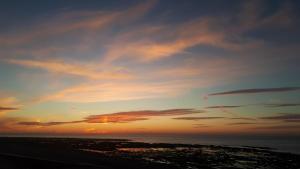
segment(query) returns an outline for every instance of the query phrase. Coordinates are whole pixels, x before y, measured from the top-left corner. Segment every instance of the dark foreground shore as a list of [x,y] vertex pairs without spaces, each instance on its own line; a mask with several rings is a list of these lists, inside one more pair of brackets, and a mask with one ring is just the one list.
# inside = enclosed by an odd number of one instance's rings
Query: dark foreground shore
[[143,169],[208,169],[212,168],[219,169],[275,169],[300,169],[300,155],[285,153],[274,152],[267,148],[247,147],[231,147],[198,145],[176,144],[152,144],[136,142],[132,142],[128,140],[104,139],[88,139],[66,138],[9,138],[0,138],[0,168],[3,169]]

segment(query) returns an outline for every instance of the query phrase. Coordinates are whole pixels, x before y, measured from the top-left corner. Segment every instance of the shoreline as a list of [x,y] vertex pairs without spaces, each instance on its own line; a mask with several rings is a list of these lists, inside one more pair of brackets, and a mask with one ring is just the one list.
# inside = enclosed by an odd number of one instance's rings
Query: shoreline
[[[300,155],[289,153],[276,152],[271,149],[263,147],[233,147],[213,145],[186,144],[154,143],[135,142],[130,140],[120,139],[110,139],[56,138],[20,137],[0,137],[0,162],[5,163],[8,165],[15,164],[14,160],[19,162],[17,163],[30,169],[41,168],[46,168],[49,166],[55,166],[49,168],[59,168],[64,169],[75,168],[73,169],[81,168],[102,169],[106,168],[110,169],[129,168],[135,169],[139,168],[160,169],[203,168],[216,168],[217,165],[220,168],[248,168],[246,167],[258,168],[262,165],[272,168],[300,168]],[[18,167],[9,167],[6,169],[18,169]],[[45,165],[46,167],[40,167]]]
[[[266,137],[266,139],[255,139],[247,141],[249,139],[244,139],[239,143],[235,143],[229,142],[232,140],[223,139],[225,140],[212,138],[208,139],[204,137],[200,137],[192,141],[185,141],[189,139],[189,137],[180,137],[179,141],[175,139],[168,139],[172,137],[158,137],[158,139],[154,136],[154,137],[147,136],[146,139],[144,137],[135,135],[131,136],[131,135],[120,136],[112,135],[94,136],[94,135],[89,136],[71,135],[63,135],[65,136],[57,135],[37,135],[31,136],[9,135],[0,135],[0,138],[46,138],[61,139],[59,138],[68,139],[87,139],[94,140],[92,139],[109,140],[107,141],[114,140],[123,141],[140,142],[152,144],[158,143],[175,144],[180,144],[199,145],[208,146],[212,145],[217,146],[231,147],[235,147],[240,148],[238,147],[248,148],[246,147],[268,149],[274,151],[274,152],[289,153],[300,155],[300,147],[297,141],[293,141],[289,140],[288,141],[293,143],[294,146],[296,145],[297,147],[292,147],[286,146],[289,144],[284,144],[284,146],[280,145],[281,146],[275,145],[261,145],[261,142],[267,142],[274,141],[281,143],[287,140],[282,139],[272,139],[272,137]],[[258,143],[252,143],[258,140],[261,141]],[[154,139],[150,140],[147,138],[156,138],[156,140]],[[201,141],[204,138],[205,141]],[[194,141],[198,139],[200,141]],[[244,143],[245,141],[250,143]],[[187,139],[184,141],[181,140]],[[241,141],[239,140],[234,142]],[[207,142],[211,141],[211,143]],[[220,142],[224,141],[224,143]],[[299,140],[300,142],[300,137]]]

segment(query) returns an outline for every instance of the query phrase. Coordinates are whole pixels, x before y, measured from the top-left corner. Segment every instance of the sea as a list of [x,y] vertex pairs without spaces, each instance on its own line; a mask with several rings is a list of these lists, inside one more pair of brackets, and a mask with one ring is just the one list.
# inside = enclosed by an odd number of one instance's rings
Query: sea
[[204,135],[138,135],[116,136],[113,135],[109,136],[98,136],[95,138],[119,138],[128,139],[134,141],[150,143],[170,143],[189,144],[212,145],[228,146],[235,147],[242,147],[246,146],[253,147],[270,148],[273,150],[271,151],[286,152],[300,154],[300,137],[288,137],[266,136],[214,136],[208,135],[210,136]]
[[93,138],[100,139],[126,139],[132,141],[150,143],[163,143],[186,144],[214,145],[224,146],[237,147],[243,147],[247,146],[252,147],[269,148],[273,151],[294,153],[295,154],[300,154],[300,136],[265,136],[261,135],[257,136],[241,135],[197,135],[193,134],[191,135],[183,134],[185,135],[175,134],[137,134],[123,135],[125,134],[117,135],[105,135],[101,134],[102,135],[41,135],[0,135],[0,136],[19,137],[51,137],[74,138],[84,138],[89,139]]

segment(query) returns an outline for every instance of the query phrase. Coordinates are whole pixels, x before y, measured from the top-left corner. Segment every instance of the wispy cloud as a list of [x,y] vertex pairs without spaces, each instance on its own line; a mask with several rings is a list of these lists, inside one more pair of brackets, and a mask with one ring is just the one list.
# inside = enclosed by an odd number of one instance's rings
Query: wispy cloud
[[165,116],[173,116],[182,115],[199,113],[203,113],[203,111],[196,110],[192,109],[168,109],[170,110],[152,111],[154,110],[135,111],[127,112],[123,112],[111,114],[98,115],[90,116],[86,118],[87,122],[92,123],[106,123],[113,122],[111,123],[120,122],[128,122],[142,120],[147,120],[148,118],[158,116],[156,117]]
[[78,76],[84,77],[92,79],[127,79],[132,78],[132,76],[125,72],[115,71],[105,71],[97,70],[94,65],[89,65],[77,64],[67,63],[63,61],[40,60],[27,60],[15,59],[14,59],[7,60],[8,63],[15,64],[31,68],[37,68],[49,71],[50,72],[56,73],[60,73]]
[[231,118],[229,119],[236,120],[257,120],[255,118],[241,117],[233,117],[235,118]]
[[[243,34],[252,30],[273,27],[288,27],[292,22],[291,6],[285,6],[276,10],[268,16],[264,16],[263,14],[266,10],[262,3],[252,2],[250,3],[243,3],[241,10],[238,13],[238,18],[231,16],[211,16],[195,18],[179,24],[174,24],[170,25],[166,24],[162,26],[160,25],[156,27],[155,31],[140,31],[141,28],[130,33],[127,32],[116,38],[116,42],[109,47],[105,57],[104,62],[109,62],[109,63],[122,58],[132,58],[137,59],[140,61],[153,61],[172,57],[183,53],[190,48],[199,45],[207,45],[230,50],[238,51],[246,49],[256,48],[263,45],[265,41],[252,38],[245,38]],[[235,21],[233,23],[227,21]],[[118,39],[122,39],[121,43]]]
[[82,123],[82,122],[89,123],[125,123],[151,119],[149,118],[154,117],[175,116],[191,114],[203,113],[204,111],[200,110],[190,109],[169,109],[167,110],[144,110],[138,111],[120,112],[108,114],[94,115],[89,116],[82,120],[77,121],[63,122],[44,122],[46,123],[40,122],[19,122],[18,124],[22,125],[35,126],[50,126],[67,124]]
[[205,120],[218,119],[222,119],[226,117],[177,117],[172,119],[179,120],[190,120],[194,121],[201,120]]
[[279,27],[281,28],[290,26],[293,22],[293,7],[288,3],[284,3],[280,5],[277,9],[275,9],[274,13],[270,15],[263,15],[264,11],[265,13],[267,3],[264,1],[255,0],[253,1],[249,1],[242,3],[241,9],[239,17],[239,28],[244,31],[246,30],[257,29],[263,29],[272,27],[274,28]]
[[126,24],[138,19],[143,16],[155,5],[156,1],[154,0],[148,0],[148,1],[140,3],[128,8],[129,9],[106,11],[72,11],[65,13],[61,13],[57,15],[52,18],[47,18],[47,22],[38,23],[30,27],[29,31],[20,31],[21,33],[10,35],[5,36],[1,36],[0,40],[0,44],[5,45],[17,45],[21,44],[28,43],[35,40],[41,40],[44,38],[48,38],[52,36],[58,36],[80,30],[87,31],[98,31],[108,26],[116,24]]
[[4,131],[12,129],[13,127],[12,128],[13,124],[14,124],[21,120],[24,120],[20,118],[5,117],[1,117],[3,118],[0,118],[0,132],[4,132]]
[[255,124],[257,123],[244,122],[237,122],[235,123],[228,123],[228,125],[248,125]]
[[281,87],[279,88],[261,88],[247,89],[235,90],[222,92],[214,93],[209,94],[209,96],[215,96],[224,95],[228,95],[245,94],[250,94],[263,93],[267,93],[284,92],[296,91],[300,90],[300,87]]
[[[137,31],[133,34],[127,33],[115,39],[122,39],[121,44],[119,40],[117,41],[109,47],[107,52],[103,61],[105,63],[110,63],[116,60],[124,58],[135,58],[143,62],[155,61],[158,60],[168,58],[180,53],[184,53],[186,49],[199,45],[208,45],[226,49],[231,50],[239,50],[243,49],[254,48],[261,45],[261,42],[253,40],[254,41],[241,41],[238,43],[227,39],[230,39],[230,35],[222,30],[218,29],[221,25],[221,22],[216,18],[210,17],[198,18],[179,25],[165,25],[161,27],[155,31],[151,32],[143,32]],[[156,40],[160,37],[164,37],[165,41],[160,41]]]
[[1,107],[0,105],[0,113],[1,111],[14,110],[18,110],[18,108],[12,107]]
[[280,107],[289,107],[296,106],[300,106],[300,103],[276,103],[272,104],[262,104],[266,107],[275,107],[273,108]]
[[0,113],[1,113],[0,115],[5,113],[6,112],[15,111],[20,109],[21,105],[18,100],[14,97],[1,96],[0,94]]
[[141,82],[127,82],[117,82],[119,83],[111,82],[93,82],[80,85],[76,85],[72,87],[69,87],[60,91],[48,94],[34,99],[34,102],[56,101],[65,102],[97,102],[114,101],[127,100],[144,99],[164,97],[169,97],[176,96],[182,93],[187,89],[191,87],[191,85],[195,85],[195,83],[185,83],[181,81],[155,82],[147,82],[149,83]]
[[[163,23],[159,22],[128,24],[140,19],[156,5],[156,1],[151,1],[142,2],[126,9],[122,9],[107,11],[75,11],[59,14],[45,22],[38,23],[32,26],[32,31],[20,31],[15,35],[10,35],[4,38],[0,38],[0,44],[12,45],[14,49],[18,44],[27,44],[31,46],[37,46],[38,49],[34,49],[34,54],[22,53],[22,56],[31,56],[39,59],[7,59],[9,63],[31,68],[36,68],[54,73],[83,77],[89,80],[99,80],[98,83],[85,82],[58,90],[52,93],[46,93],[35,99],[36,102],[51,101],[90,102],[125,100],[175,96],[192,89],[219,83],[221,81],[239,77],[253,71],[252,66],[250,71],[241,66],[246,64],[233,61],[237,59],[206,59],[202,59],[192,66],[188,65],[172,65],[169,69],[165,66],[149,71],[156,78],[150,78],[146,71],[140,71],[138,78],[130,69],[143,66],[144,62],[152,62],[171,57],[175,57],[179,54],[186,55],[188,49],[200,45],[206,45],[233,51],[240,51],[244,49],[254,48],[263,45],[262,41],[245,37],[241,35],[249,30],[242,25],[243,19],[237,20],[238,24],[228,23],[231,17],[215,16],[196,17],[180,22]],[[92,62],[87,63],[72,62],[72,54],[66,62],[66,54],[77,48],[82,48],[77,44],[73,44],[74,39],[82,35],[91,34],[87,38],[91,43],[94,48],[75,55],[86,55],[87,51],[93,54]],[[113,67],[121,60],[132,63],[124,71]],[[55,54],[59,55],[60,60],[44,59],[45,52],[49,47],[50,58]],[[32,42],[43,42],[50,39],[52,44],[39,46]],[[101,44],[99,34],[108,34],[108,38]],[[110,80],[126,80],[137,77],[137,81],[118,82]],[[64,43],[59,42],[62,36],[67,36],[69,32],[71,35],[66,37]],[[120,31],[113,29],[115,25],[125,28]],[[255,23],[259,23],[261,18],[255,16]],[[67,44],[73,48],[60,47]],[[77,34],[71,33],[75,31],[81,31]],[[172,78],[179,78],[172,82]],[[257,26],[251,26],[254,30]],[[112,28],[113,32],[106,28]],[[240,31],[231,31],[236,29]],[[277,14],[269,14],[272,16]]]
[[204,124],[193,124],[194,128],[206,128],[211,126]]
[[278,120],[286,122],[300,122],[300,114],[281,114],[283,115],[273,116],[261,117],[261,119],[266,120]]
[[85,121],[72,121],[68,122],[44,122],[46,123],[40,122],[18,122],[17,124],[21,125],[30,126],[45,126],[43,127],[50,126],[60,125],[67,124],[72,124],[84,122]]
[[225,106],[219,105],[221,106],[209,106],[204,108],[207,109],[216,109],[229,108],[235,108],[244,107],[242,105],[234,106],[227,106],[229,105]]
[[272,130],[277,129],[279,130],[283,129],[282,130],[286,129],[290,129],[294,130],[292,129],[298,130],[300,129],[300,125],[274,125],[272,126],[260,126],[252,128],[253,129],[269,130]]

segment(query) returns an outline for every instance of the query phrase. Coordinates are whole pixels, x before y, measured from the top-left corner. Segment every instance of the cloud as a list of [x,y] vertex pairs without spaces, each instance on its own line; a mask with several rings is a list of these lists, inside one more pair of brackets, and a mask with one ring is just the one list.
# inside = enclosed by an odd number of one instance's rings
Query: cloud
[[299,122],[300,120],[300,114],[282,114],[284,115],[274,116],[261,117],[261,119],[266,120],[278,120],[286,122]]
[[[186,49],[199,45],[207,45],[230,50],[239,50],[253,48],[261,45],[261,41],[251,40],[241,40],[237,43],[227,39],[231,39],[230,33],[224,31],[220,28],[222,24],[218,18],[208,17],[202,17],[176,25],[167,25],[161,26],[153,31],[149,31],[143,32],[134,30],[134,33],[127,33],[116,38],[116,42],[110,45],[105,55],[103,62],[106,63],[110,63],[116,60],[124,58],[138,59],[138,61],[145,62],[150,62],[174,56],[180,53],[184,53]],[[165,40],[156,40],[160,38]]]
[[49,126],[53,126],[67,124],[72,124],[84,122],[85,121],[72,121],[68,122],[48,122],[44,123],[40,122],[18,122],[17,124],[21,125],[30,126],[45,126],[43,127]]
[[18,105],[19,107],[19,102],[17,98],[11,96],[7,96],[5,95],[0,93],[0,105],[9,105],[9,107],[13,105]]
[[195,120],[193,121],[202,120],[219,119],[222,119],[226,117],[176,117],[178,118],[174,118],[172,119],[179,120]]
[[203,113],[204,111],[192,109],[169,109],[167,110],[144,110],[138,111],[120,112],[108,114],[94,115],[89,116],[83,119],[84,120],[65,122],[44,122],[46,123],[40,122],[21,122],[17,123],[20,125],[35,126],[50,126],[67,124],[82,123],[82,122],[89,123],[125,123],[150,119],[152,117],[176,116],[183,115],[192,114]]
[[206,45],[233,51],[239,51],[247,49],[251,49],[263,46],[265,42],[262,40],[243,36],[250,31],[267,28],[288,27],[292,24],[292,18],[291,7],[288,5],[281,6],[272,13],[267,16],[264,15],[267,9],[261,2],[251,2],[247,3],[242,3],[242,8],[236,15],[241,17],[236,18],[236,16],[208,16],[195,18],[179,24],[168,24],[156,26],[154,31],[139,31],[146,28],[139,28],[129,33],[122,34],[116,38],[116,42],[109,47],[105,57],[104,61],[109,63],[122,58],[132,58],[144,62],[149,62],[176,56],[176,54],[181,54],[185,53],[187,49],[200,45]]
[[14,110],[18,110],[18,108],[12,107],[1,107],[0,105],[0,112],[3,111]]
[[264,129],[268,130],[271,129],[269,130],[278,129],[278,130],[285,129],[290,129],[294,130],[292,129],[298,129],[296,130],[300,129],[300,125],[275,125],[271,126],[260,126],[252,128],[254,129],[259,129],[266,130]]
[[84,77],[92,79],[129,79],[133,77],[127,73],[123,73],[118,71],[103,71],[97,70],[94,66],[90,65],[75,64],[63,62],[63,61],[40,60],[27,60],[15,59],[11,59],[6,61],[9,63],[19,65],[31,68],[37,68],[49,71],[50,72],[57,73],[61,73],[78,76]]
[[277,104],[264,104],[265,107],[287,107],[296,106],[300,106],[300,103],[279,103]]
[[122,82],[90,82],[85,84],[77,85],[52,93],[36,98],[35,98],[33,102],[57,101],[64,102],[81,102],[85,103],[90,102],[98,102],[115,101],[126,100],[145,99],[163,97],[170,97],[178,95],[182,93],[187,89],[196,84],[194,82],[187,83],[180,81],[154,82],[143,82],[126,81]]
[[244,122],[237,122],[235,123],[230,123],[227,125],[246,125],[255,124],[257,123]]
[[[105,79],[100,82],[89,82],[78,85],[71,86],[45,95],[34,99],[37,102],[53,101],[66,102],[102,102],[109,101],[130,100],[141,99],[160,98],[175,97],[182,94],[191,89],[210,86],[226,80],[233,79],[244,75],[249,74],[248,68],[242,68],[234,65],[245,65],[232,60],[216,59],[202,59],[201,61],[192,59],[187,61],[179,67],[173,66],[165,66],[153,71],[140,70],[130,71],[134,78],[129,81],[123,80],[125,81],[103,81],[110,79]],[[225,76],[223,72],[228,72]]]
[[255,118],[241,117],[234,117],[236,118],[231,118],[229,119],[236,120],[257,120]]
[[204,124],[203,124],[193,124],[194,126],[194,128],[206,128],[211,126]]
[[14,97],[2,96],[1,97],[1,92],[0,95],[0,111],[1,115],[5,114],[5,112],[15,111],[20,109],[21,105],[18,100]]
[[268,93],[283,92],[296,91],[300,90],[300,87],[283,87],[279,88],[261,88],[249,89],[235,90],[222,92],[214,93],[209,94],[209,96],[213,96],[226,95],[245,94],[249,94],[262,93]]
[[[224,82],[228,79],[232,79],[243,76],[253,74],[257,74],[258,70],[253,71],[252,66],[245,64],[244,61],[236,59],[224,58],[207,57],[207,56],[200,57],[196,54],[196,58],[189,57],[176,65],[167,65],[160,69],[159,69],[153,73],[158,76],[166,78],[186,79],[195,78],[199,79],[200,78],[204,81],[220,81]],[[226,72],[226,74],[223,73]]]
[[160,116],[173,116],[182,115],[199,113],[203,113],[205,111],[190,109],[171,109],[167,110],[161,110],[157,111],[149,110],[138,111],[122,112],[117,113],[100,115],[96,115],[90,116],[86,118],[87,122],[92,123],[102,123],[113,122],[111,123],[120,122],[128,122],[142,120],[146,120],[151,117]]
[[243,106],[241,105],[237,106],[209,106],[204,108],[207,109],[216,109],[229,108],[238,108]]
[[266,6],[266,1],[255,0],[253,1],[247,1],[243,3],[242,4],[239,16],[239,29],[245,31],[253,29],[257,29],[284,28],[288,28],[293,22],[293,7],[287,2],[282,3],[276,8],[272,14],[268,15],[264,15],[267,9]]
[[0,132],[7,131],[8,129],[8,131],[13,128],[12,126],[16,123],[21,120],[24,120],[21,118],[5,117],[2,117],[1,119],[0,117]]
[[[154,7],[156,1],[145,1],[126,9],[107,11],[75,11],[58,14],[53,18],[32,26],[32,31],[17,31],[17,35],[2,40],[9,39],[18,43],[13,44],[24,43],[35,47],[33,58],[39,59],[8,59],[9,63],[31,68],[37,68],[53,73],[58,73],[82,77],[92,80],[99,80],[98,83],[84,82],[78,85],[70,86],[64,89],[60,89],[52,93],[46,93],[39,97],[32,99],[38,102],[48,101],[91,102],[141,99],[176,96],[192,89],[219,83],[254,72],[251,65],[251,71],[242,69],[244,64],[234,59],[210,59],[202,59],[193,65],[172,65],[168,68],[163,65],[164,70],[157,69],[148,71],[140,71],[138,77],[131,73],[131,69],[144,66],[144,62],[150,62],[176,56],[178,54],[184,55],[189,54],[188,49],[200,45],[207,45],[232,51],[238,51],[255,47],[262,45],[260,40],[245,38],[240,34],[245,33],[245,29],[237,33],[223,28],[230,28],[241,25],[229,23],[223,16],[201,17],[192,18],[182,22],[150,22],[130,24],[142,17]],[[55,57],[74,58],[78,60],[78,55],[94,57],[92,61],[84,64],[76,62],[64,61],[67,59],[53,60]],[[121,71],[112,64],[107,64],[120,59],[135,63],[128,66],[128,71]],[[94,46],[81,53],[69,54],[82,46]],[[110,80],[126,80],[137,77],[138,81],[116,82]],[[77,37],[82,35],[89,41],[88,45]],[[50,53],[52,59],[45,59],[45,53]],[[108,35],[102,43],[102,34]],[[32,56],[25,52],[20,56]],[[72,43],[78,41],[83,42],[79,45]],[[63,45],[71,45],[71,50]],[[39,48],[44,50],[49,52],[39,52]],[[42,41],[41,46],[34,43]],[[119,26],[122,31],[114,28]],[[172,78],[178,78],[178,80],[169,80]],[[47,40],[51,39],[49,46]],[[153,74],[154,78],[148,78]],[[68,33],[71,33],[69,38]],[[80,31],[79,33],[73,31]]]
[[154,0],[149,0],[144,2],[139,3],[127,9],[120,10],[104,11],[71,11],[64,13],[57,14],[53,18],[49,17],[46,22],[40,22],[26,29],[27,31],[18,31],[22,33],[20,33],[11,35],[1,36],[0,40],[0,44],[5,45],[18,45],[33,42],[31,41],[41,40],[55,36],[60,36],[72,32],[80,30],[87,31],[98,31],[109,26],[113,25],[117,25],[129,23],[138,19],[143,16],[155,5],[156,1]]

